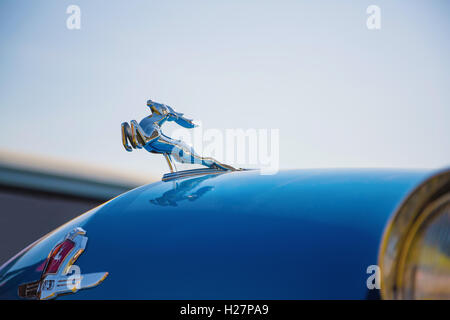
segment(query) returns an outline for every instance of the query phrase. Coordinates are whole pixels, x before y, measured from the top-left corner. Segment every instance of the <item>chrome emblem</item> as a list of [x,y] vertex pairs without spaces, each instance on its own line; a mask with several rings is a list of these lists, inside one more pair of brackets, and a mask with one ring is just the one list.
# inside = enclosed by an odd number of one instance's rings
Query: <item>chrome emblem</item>
[[73,264],[84,251],[88,239],[85,235],[86,231],[78,227],[67,234],[63,241],[57,244],[50,253],[46,260],[40,280],[33,282],[20,285],[18,291],[19,296],[25,298],[32,298],[42,300],[55,298],[59,295],[67,293],[74,293],[79,290],[97,286],[108,276],[108,272],[101,272],[85,274],[81,274],[80,267]]
[[143,118],[138,125],[137,120],[132,120],[129,125],[127,122],[121,123],[122,143],[126,151],[130,152],[134,149],[139,149],[143,148],[151,153],[155,153],[164,155],[169,167],[171,173],[176,172],[176,167],[173,159],[181,163],[199,164],[207,167],[211,171],[222,172],[240,170],[222,163],[210,157],[203,157],[197,154],[192,147],[182,141],[173,139],[165,135],[161,131],[161,126],[167,121],[173,121],[177,124],[185,128],[192,128],[196,127],[193,120],[185,118],[182,113],[179,113],[167,105],[148,100],[147,105],[152,113],[151,115]]

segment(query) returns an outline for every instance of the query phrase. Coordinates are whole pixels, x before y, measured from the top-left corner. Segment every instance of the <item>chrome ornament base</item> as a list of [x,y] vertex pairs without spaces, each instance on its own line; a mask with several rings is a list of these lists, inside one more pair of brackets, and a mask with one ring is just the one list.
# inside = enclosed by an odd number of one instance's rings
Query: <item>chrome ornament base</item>
[[164,174],[162,178],[162,181],[168,181],[179,178],[190,177],[201,175],[214,174],[222,174],[226,172],[226,171],[219,169],[214,169],[207,168],[203,169],[197,169],[178,171]]

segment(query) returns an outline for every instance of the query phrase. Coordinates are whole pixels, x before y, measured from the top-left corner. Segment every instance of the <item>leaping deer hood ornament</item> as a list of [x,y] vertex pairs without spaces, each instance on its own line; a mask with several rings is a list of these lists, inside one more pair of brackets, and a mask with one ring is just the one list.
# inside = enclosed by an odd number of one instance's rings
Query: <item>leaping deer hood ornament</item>
[[238,170],[230,166],[222,163],[212,158],[203,157],[197,154],[192,147],[180,140],[173,139],[163,134],[160,127],[167,121],[174,121],[179,125],[186,128],[192,128],[196,127],[192,120],[184,117],[182,113],[177,112],[167,105],[148,100],[147,105],[153,114],[142,119],[138,124],[136,120],[130,121],[130,125],[126,122],[122,123],[121,127],[122,137],[122,143],[126,150],[130,152],[134,149],[139,149],[143,148],[149,152],[154,153],[163,154],[169,166],[171,173],[176,171],[172,158],[181,163],[201,164],[211,169],[223,171],[233,171]]

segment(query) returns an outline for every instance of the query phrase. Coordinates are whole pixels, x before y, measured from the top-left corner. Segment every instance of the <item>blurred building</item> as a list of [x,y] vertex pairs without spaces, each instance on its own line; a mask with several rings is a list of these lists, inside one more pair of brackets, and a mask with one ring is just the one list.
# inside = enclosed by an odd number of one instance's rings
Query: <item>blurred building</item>
[[51,161],[22,157],[13,156],[0,153],[0,224],[1,228],[0,237],[0,266],[6,261],[29,244],[73,218],[94,207],[122,193],[142,184],[142,181],[121,178],[117,174],[114,178],[101,170],[82,168],[71,165],[62,165]]

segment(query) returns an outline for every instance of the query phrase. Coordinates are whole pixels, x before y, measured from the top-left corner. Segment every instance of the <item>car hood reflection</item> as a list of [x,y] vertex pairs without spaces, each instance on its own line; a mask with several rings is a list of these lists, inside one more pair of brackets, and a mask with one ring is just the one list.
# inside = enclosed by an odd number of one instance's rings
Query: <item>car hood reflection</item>
[[207,175],[199,177],[188,179],[181,182],[173,181],[172,183],[174,184],[173,188],[163,193],[163,195],[154,199],[149,200],[152,204],[162,206],[172,206],[176,207],[180,201],[188,200],[190,201],[194,201],[198,199],[206,193],[214,189],[214,186],[206,186],[198,187],[204,181],[215,177],[218,175]]

